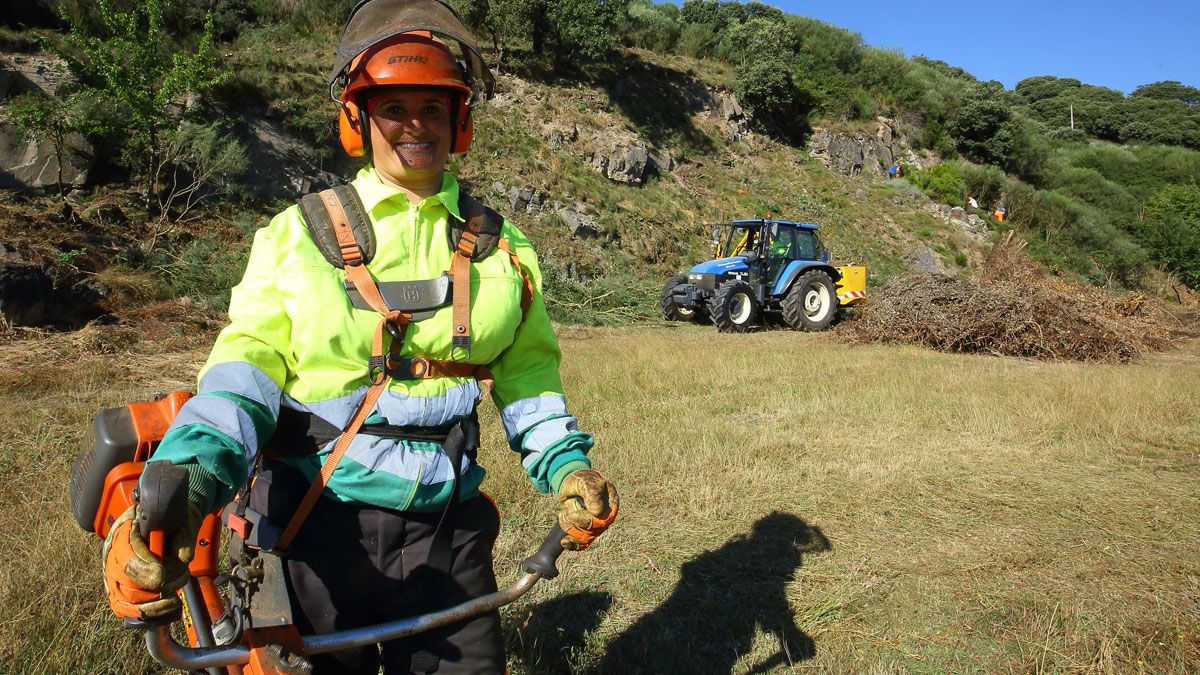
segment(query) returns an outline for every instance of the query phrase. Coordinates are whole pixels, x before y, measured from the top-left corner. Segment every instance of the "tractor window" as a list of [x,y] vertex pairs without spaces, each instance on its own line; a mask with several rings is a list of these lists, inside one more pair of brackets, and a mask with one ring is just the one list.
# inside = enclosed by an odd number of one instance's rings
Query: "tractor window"
[[745,227],[732,227],[729,238],[724,249],[730,257],[739,255],[755,249],[755,232]]
[[768,233],[769,238],[766,249],[769,257],[774,258],[790,258],[792,253],[795,249],[794,233],[794,229],[789,227],[782,227],[773,224]]
[[823,250],[821,244],[814,231],[810,230],[796,230],[796,235],[797,245],[794,251],[793,258],[799,260],[818,260]]

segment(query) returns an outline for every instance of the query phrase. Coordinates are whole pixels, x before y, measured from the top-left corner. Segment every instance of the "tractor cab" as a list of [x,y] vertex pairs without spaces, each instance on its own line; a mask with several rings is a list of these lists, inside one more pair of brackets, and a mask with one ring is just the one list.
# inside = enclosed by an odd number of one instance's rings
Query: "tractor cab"
[[[817,235],[818,225],[768,219],[736,220],[727,225],[713,229],[717,257],[722,262],[731,258],[742,258],[748,271],[756,278],[773,285],[791,261],[830,262],[831,256]],[[693,269],[693,273],[709,264],[705,263]]]

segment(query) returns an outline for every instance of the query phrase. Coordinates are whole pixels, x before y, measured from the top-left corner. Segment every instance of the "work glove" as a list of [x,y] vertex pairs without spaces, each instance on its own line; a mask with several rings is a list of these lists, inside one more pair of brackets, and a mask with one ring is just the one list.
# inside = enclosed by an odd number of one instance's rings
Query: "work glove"
[[189,502],[187,519],[166,543],[163,561],[154,555],[137,527],[138,505],[131,506],[113,524],[105,541],[102,556],[104,563],[105,582],[111,608],[118,617],[145,620],[167,617],[180,608],[180,601],[175,592],[184,586],[189,578],[188,565],[193,557],[196,538],[204,516],[200,508]]
[[602,533],[610,526],[617,516],[619,498],[615,487],[596,470],[588,469],[571,472],[562,482],[559,491],[559,501],[558,522],[566,534],[561,541],[563,548],[570,550],[584,550]]

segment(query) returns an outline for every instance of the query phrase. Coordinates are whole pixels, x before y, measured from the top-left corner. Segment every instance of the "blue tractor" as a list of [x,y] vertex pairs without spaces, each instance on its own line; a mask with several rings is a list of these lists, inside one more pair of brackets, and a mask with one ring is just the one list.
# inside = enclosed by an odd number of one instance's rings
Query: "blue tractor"
[[714,228],[717,258],[694,266],[688,273],[674,276],[663,287],[658,301],[664,319],[679,321],[711,321],[721,332],[746,332],[772,314],[792,328],[811,331],[823,330],[832,323],[840,306],[855,304],[865,298],[867,268],[859,266],[837,267],[830,263],[832,257],[817,235],[817,225],[767,218],[739,220]]

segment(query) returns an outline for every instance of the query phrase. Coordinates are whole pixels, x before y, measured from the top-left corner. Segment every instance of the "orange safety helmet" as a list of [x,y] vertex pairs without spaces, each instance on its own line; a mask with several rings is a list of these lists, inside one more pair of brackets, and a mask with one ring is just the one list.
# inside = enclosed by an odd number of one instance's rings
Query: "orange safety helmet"
[[[339,133],[342,146],[349,155],[356,157],[370,156],[370,139],[366,103],[372,89],[387,86],[419,86],[449,89],[451,94],[452,153],[465,152],[470,146],[473,133],[472,109],[478,98],[490,95],[494,82],[470,33],[450,7],[440,0],[361,0],[352,11],[338,48],[337,62],[330,84],[330,96],[339,106]],[[459,60],[446,42],[434,33],[457,41],[464,58]],[[343,88],[339,96],[335,91],[339,84]]]

